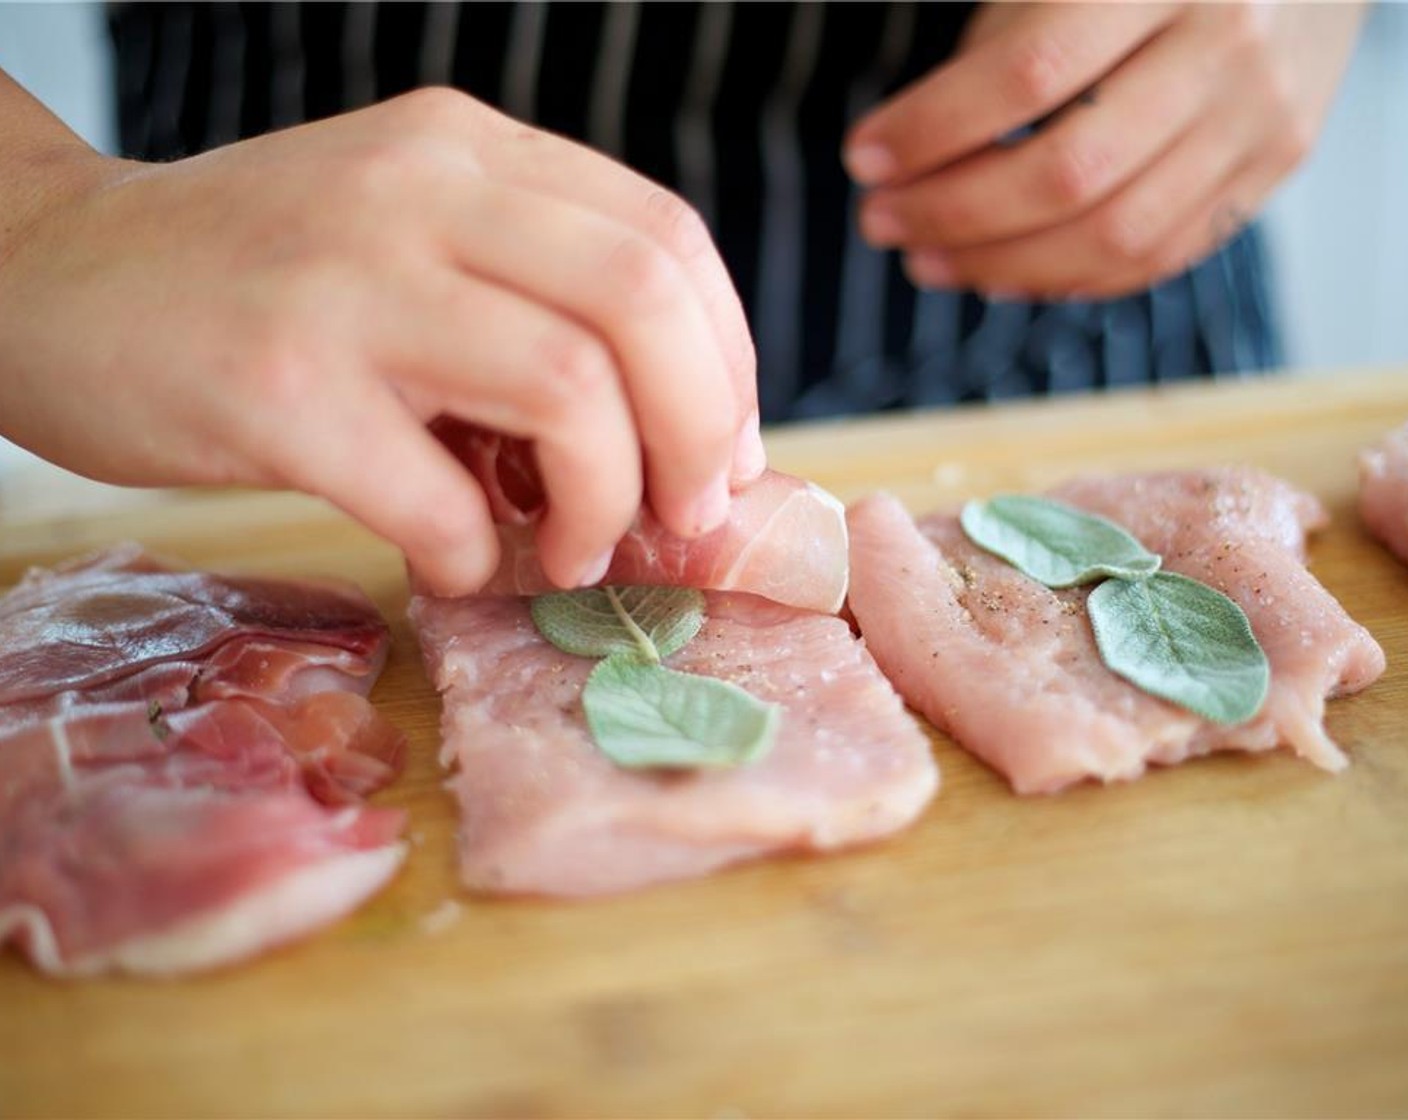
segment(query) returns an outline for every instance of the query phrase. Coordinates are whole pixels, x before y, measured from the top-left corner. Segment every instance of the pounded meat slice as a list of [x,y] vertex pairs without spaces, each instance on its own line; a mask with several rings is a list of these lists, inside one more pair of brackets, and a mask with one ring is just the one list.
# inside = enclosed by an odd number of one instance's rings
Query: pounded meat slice
[[1362,452],[1359,461],[1360,474],[1359,507],[1361,517],[1368,529],[1401,559],[1408,561],[1408,423],[1386,435],[1380,443]]
[[1324,699],[1361,691],[1379,677],[1385,669],[1384,652],[1369,632],[1353,620],[1305,566],[1307,534],[1328,525],[1328,515],[1317,499],[1268,474],[1245,467],[1202,472],[1170,472],[1117,479],[1081,478],[1056,489],[1052,496],[1103,515],[1128,527],[1147,547],[1163,556],[1167,568],[1201,581],[1225,593],[1243,608],[1272,667],[1272,686],[1259,720],[1303,757],[1329,770],[1342,769],[1348,760],[1323,731]]
[[0,919],[0,944],[13,939],[43,971],[72,976],[117,969],[165,975],[227,963],[310,931],[354,909],[388,879],[403,858],[403,813],[365,807],[360,799],[390,782],[401,766],[405,740],[365,699],[386,656],[389,634],[372,604],[351,586],[228,578],[167,569],[133,546],[50,571],[34,573],[0,601]]
[[[799,608],[833,613],[840,608],[847,589],[848,558],[844,508],[833,496],[808,481],[768,470],[761,478],[734,495],[728,522],[703,538],[687,541],[671,534],[644,508],[632,529],[621,541],[601,583],[615,585],[663,584],[752,593]],[[483,485],[495,517],[501,550],[500,565],[482,593],[494,595],[537,595],[556,590],[541,570],[534,532],[546,501],[529,444],[444,418],[432,425],[438,436],[465,463]]]
[[450,783],[462,809],[461,872],[468,887],[490,891],[582,896],[623,890],[702,873],[739,860],[778,852],[827,850],[876,839],[909,824],[934,794],[939,779],[926,738],[843,621],[738,594],[708,593],[708,620],[692,643],[668,660],[670,667],[733,681],[761,699],[783,705],[783,720],[773,750],[756,764],[725,771],[670,773],[619,769],[595,746],[584,723],[580,696],[593,661],[562,653],[537,634],[525,599],[486,596],[452,600],[414,598],[411,609],[430,673],[443,698],[441,762],[457,771]]
[[1244,469],[1079,479],[1055,490],[1051,496],[1116,520],[1164,559],[1164,567],[1215,586],[1243,606],[1268,657],[1273,675],[1267,702],[1257,717],[1236,726],[1219,726],[1139,690],[1103,667],[1084,606],[1088,590],[1049,590],[969,542],[954,516],[930,515],[916,524],[894,499],[876,494],[851,508],[852,570],[851,608],[876,660],[909,703],[998,771],[1021,793],[1053,792],[1081,779],[1124,780],[1138,777],[1149,763],[1170,764],[1218,749],[1268,750],[1283,742],[1321,767],[1339,770],[1347,761],[1323,729],[1324,699],[1368,686],[1384,669],[1382,649],[1303,567],[1305,532],[1324,523],[1324,512],[1314,499],[1263,473]]

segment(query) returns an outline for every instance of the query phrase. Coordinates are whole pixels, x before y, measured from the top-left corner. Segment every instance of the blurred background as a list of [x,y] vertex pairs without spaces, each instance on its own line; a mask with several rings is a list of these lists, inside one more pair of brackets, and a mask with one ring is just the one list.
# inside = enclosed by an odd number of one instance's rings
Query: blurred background
[[[1277,299],[1289,365],[1304,372],[1408,363],[1408,134],[1408,4],[1380,3],[1372,7],[1352,65],[1322,136],[1312,156],[1272,200],[1266,223],[1275,269]],[[104,5],[95,3],[16,3],[0,1],[0,65],[101,151],[113,151],[115,138]],[[0,440],[0,465],[17,453]]]

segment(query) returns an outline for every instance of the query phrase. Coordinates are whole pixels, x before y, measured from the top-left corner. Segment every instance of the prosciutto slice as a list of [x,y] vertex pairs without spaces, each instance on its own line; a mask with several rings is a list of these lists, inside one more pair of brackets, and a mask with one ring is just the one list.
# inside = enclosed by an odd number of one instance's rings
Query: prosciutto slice
[[1359,461],[1360,484],[1359,491],[1359,509],[1362,520],[1369,531],[1401,559],[1408,561],[1408,423],[1388,433],[1378,444],[1362,451]]
[[706,623],[697,638],[666,662],[674,669],[726,679],[784,708],[778,738],[769,754],[757,763],[731,770],[687,773],[619,769],[593,744],[582,714],[581,691],[594,661],[562,653],[538,635],[526,599],[483,595],[454,600],[415,597],[410,606],[430,675],[443,696],[441,762],[456,771],[450,785],[461,806],[460,863],[465,884],[478,891],[571,896],[597,895],[700,874],[735,862],[775,853],[830,850],[877,839],[910,823],[935,793],[939,777],[925,736],[844,621],[743,594],[709,592]]
[[[666,584],[748,592],[798,608],[833,613],[839,609],[847,592],[847,532],[844,508],[833,496],[808,481],[770,470],[734,496],[728,522],[703,538],[687,541],[671,535],[646,508],[619,545],[601,583],[616,585]],[[544,509],[544,493],[529,444],[443,418],[431,426],[442,441],[465,463],[483,486],[497,525],[501,550],[500,566],[482,592],[495,595],[538,595],[558,589],[543,575],[533,530]]]
[[228,963],[313,930],[349,912],[387,881],[403,858],[401,812],[368,808],[361,799],[393,780],[401,765],[405,741],[365,700],[386,656],[389,633],[370,601],[348,585],[225,577],[168,568],[132,544],[55,570],[32,572],[0,601],[0,944],[13,940],[41,970],[76,977],[109,970],[168,975]]
[[1164,567],[1220,589],[1243,606],[1273,670],[1268,698],[1258,716],[1236,726],[1219,726],[1139,690],[1103,666],[1084,607],[1087,589],[1049,590],[969,542],[954,516],[935,514],[916,521],[890,496],[872,495],[851,508],[852,574],[850,606],[876,660],[910,705],[1003,775],[1018,793],[1054,792],[1082,779],[1127,780],[1140,776],[1149,764],[1171,764],[1216,750],[1266,751],[1283,743],[1324,769],[1339,770],[1348,761],[1323,728],[1325,699],[1363,689],[1383,673],[1384,653],[1369,633],[1353,621],[1304,566],[1306,534],[1326,523],[1326,513],[1313,497],[1255,469],[1232,469],[1086,478],[1061,486],[1051,496],[1119,522],[1164,559]]

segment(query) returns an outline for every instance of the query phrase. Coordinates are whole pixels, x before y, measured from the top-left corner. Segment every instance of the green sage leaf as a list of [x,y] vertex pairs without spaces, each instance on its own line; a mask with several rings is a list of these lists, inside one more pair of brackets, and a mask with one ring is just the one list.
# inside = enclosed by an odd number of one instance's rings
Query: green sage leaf
[[616,654],[601,662],[589,676],[582,698],[588,726],[599,748],[618,765],[629,768],[725,768],[759,760],[772,748],[780,720],[780,706],[758,700],[736,685],[714,678],[678,672],[630,655]]
[[687,645],[699,631],[704,619],[705,597],[700,590],[683,587],[630,586],[593,588],[541,595],[530,603],[533,622],[545,638],[562,651],[585,657],[608,657],[615,654],[631,654],[652,662],[661,660]]
[[1143,690],[1177,704],[1215,723],[1240,723],[1256,714],[1265,700],[1270,678],[1269,664],[1240,606],[1223,594],[1189,577],[1163,571],[1143,581],[1108,580],[1093,590],[1086,603],[1101,657],[1110,669]]
[[969,501],[962,510],[960,522],[972,542],[1004,559],[1035,580],[1053,588],[1065,588],[1110,576],[1128,580],[1145,579],[1160,568],[1161,558],[1145,549],[1135,538],[1114,522],[1047,499],[1022,495],[1001,495],[985,501]]

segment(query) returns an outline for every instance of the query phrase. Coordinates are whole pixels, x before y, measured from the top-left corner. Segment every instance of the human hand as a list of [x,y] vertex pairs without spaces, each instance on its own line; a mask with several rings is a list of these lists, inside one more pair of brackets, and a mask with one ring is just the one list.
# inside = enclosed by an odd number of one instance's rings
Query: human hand
[[473,590],[494,571],[498,550],[483,492],[425,425],[443,413],[533,441],[550,503],[538,536],[545,571],[564,587],[594,580],[646,497],[658,518],[679,535],[694,536],[726,518],[729,486],[761,473],[753,349],[740,304],[702,221],[679,198],[586,148],[520,124],[457,92],[431,90],[163,166],[89,158],[84,189],[62,192],[0,256],[0,433],[58,464],[100,480],[128,485],[241,484],[297,488],[325,497],[401,548],[422,578],[444,594]]
[[[901,248],[910,279],[924,287],[971,287],[997,295],[1039,297],[1108,297],[1143,288],[1191,265],[1236,233],[1311,148],[1353,48],[1363,4],[1238,3],[1132,4],[996,3],[978,10],[955,57],[883,104],[854,126],[844,155],[852,177],[870,189],[860,212],[861,229],[872,245]],[[1040,121],[1044,125],[1023,140],[1003,141],[1014,131]]]

